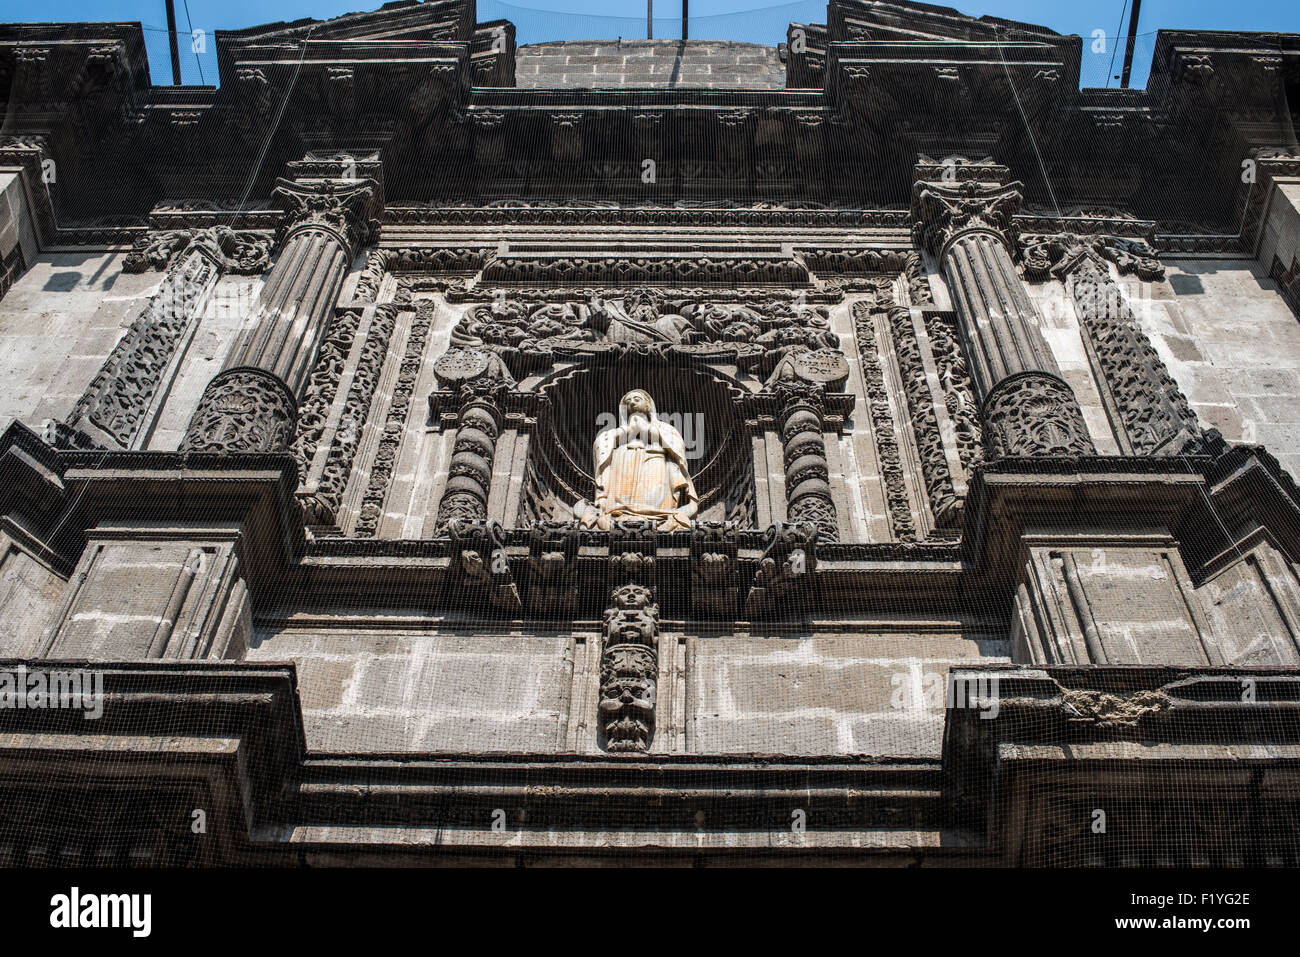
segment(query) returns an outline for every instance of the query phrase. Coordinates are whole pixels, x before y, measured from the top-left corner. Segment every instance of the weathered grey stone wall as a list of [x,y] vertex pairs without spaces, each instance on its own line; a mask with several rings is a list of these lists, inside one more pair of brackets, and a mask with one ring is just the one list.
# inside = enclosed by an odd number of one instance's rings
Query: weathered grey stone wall
[[0,301],[0,429],[16,418],[37,429],[45,419],[63,420],[100,369],[100,365],[142,309],[159,280],[157,273],[131,274],[121,273],[122,253],[61,253],[40,255]]
[[951,666],[981,661],[1008,661],[1004,642],[982,642],[953,635],[893,634],[806,638],[756,637],[701,637],[690,640],[687,673],[687,747],[694,753],[859,754],[878,756],[939,756],[942,741],[947,675]]
[[0,259],[7,258],[16,247],[20,247],[24,263],[34,262],[39,254],[37,240],[27,210],[27,204],[20,172],[14,169],[0,169]]
[[[258,629],[248,660],[291,661],[297,666],[308,746],[323,751],[596,751],[596,677],[599,640],[593,631],[494,633],[303,624]],[[875,634],[811,637],[666,634],[660,636],[659,699],[652,752],[808,754],[853,753],[887,756],[938,756],[941,747],[947,673],[953,664],[1009,660],[1007,642],[938,634]]]
[[65,590],[66,579],[53,568],[35,556],[31,544],[20,531],[11,527],[0,526],[0,656],[27,657],[35,655],[43,633],[52,624]]
[[562,751],[568,722],[573,668],[573,640],[566,634],[465,634],[322,627],[259,630],[248,655],[248,660],[291,661],[297,666],[308,748],[323,751]]
[[1266,270],[1255,262],[1214,259],[1180,259],[1167,263],[1167,282],[1146,284],[1129,277],[1122,280],[1139,321],[1205,427],[1218,428],[1228,440],[1265,444],[1293,476],[1300,475],[1300,322],[1278,293]]

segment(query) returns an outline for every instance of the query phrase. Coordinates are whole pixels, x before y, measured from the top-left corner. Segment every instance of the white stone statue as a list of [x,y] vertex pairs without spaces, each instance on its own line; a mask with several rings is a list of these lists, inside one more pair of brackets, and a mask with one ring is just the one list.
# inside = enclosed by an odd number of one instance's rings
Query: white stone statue
[[593,444],[593,461],[596,489],[594,504],[581,499],[574,508],[574,516],[586,527],[594,526],[607,530],[619,519],[647,519],[657,521],[660,531],[688,530],[698,509],[698,494],[688,473],[685,444],[681,435],[673,426],[657,417],[653,400],[646,391],[638,389],[625,394],[619,406],[619,424],[600,431]]

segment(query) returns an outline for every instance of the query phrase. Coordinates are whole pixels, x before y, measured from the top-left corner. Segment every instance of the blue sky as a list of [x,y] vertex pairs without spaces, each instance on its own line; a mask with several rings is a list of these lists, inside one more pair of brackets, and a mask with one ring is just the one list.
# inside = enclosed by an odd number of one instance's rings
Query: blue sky
[[[1109,77],[1119,73],[1128,18],[1125,0],[960,0],[947,4],[969,15],[992,15],[1044,25],[1061,33],[1084,35],[1083,86],[1106,86]],[[216,64],[210,31],[306,17],[322,19],[357,10],[377,9],[384,0],[176,0],[182,57],[182,78],[185,83],[215,82]],[[607,39],[645,36],[645,0],[516,0],[510,3],[478,0],[478,20],[509,19],[517,25],[519,43],[561,39]],[[1300,32],[1299,0],[1144,0],[1136,50],[1133,85],[1144,85],[1158,28]],[[154,83],[170,82],[164,2],[155,0],[0,0],[0,21],[139,21],[145,25]],[[773,4],[757,0],[691,0],[691,37],[727,39],[775,44],[783,40],[788,22],[825,22],[825,3],[812,0]],[[679,37],[681,4],[676,0],[655,0],[655,37]],[[209,32],[205,50],[197,55],[187,40],[191,28]],[[1106,52],[1093,53],[1091,40],[1096,30],[1105,31]]]

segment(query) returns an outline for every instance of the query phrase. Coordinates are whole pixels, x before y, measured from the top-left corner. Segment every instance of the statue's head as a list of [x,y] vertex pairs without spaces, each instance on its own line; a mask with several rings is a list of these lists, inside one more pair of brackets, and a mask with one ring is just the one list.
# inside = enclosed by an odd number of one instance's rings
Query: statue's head
[[622,398],[622,404],[629,415],[638,413],[649,416],[654,414],[655,410],[653,400],[646,391],[638,389],[629,392]]

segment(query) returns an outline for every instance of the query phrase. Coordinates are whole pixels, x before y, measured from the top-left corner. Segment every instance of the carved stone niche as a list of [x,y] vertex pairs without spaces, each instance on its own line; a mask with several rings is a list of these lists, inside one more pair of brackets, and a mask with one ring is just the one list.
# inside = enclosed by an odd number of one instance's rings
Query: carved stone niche
[[683,435],[691,477],[701,500],[696,522],[734,522],[739,528],[755,528],[753,458],[740,402],[745,392],[729,376],[706,365],[656,357],[622,355],[607,362],[562,369],[543,379],[538,390],[543,397],[530,445],[524,492],[517,521],[521,525],[573,520],[572,503],[593,499],[592,443],[600,429],[616,424],[619,401],[632,388],[644,389],[654,397],[658,417],[669,422]]

